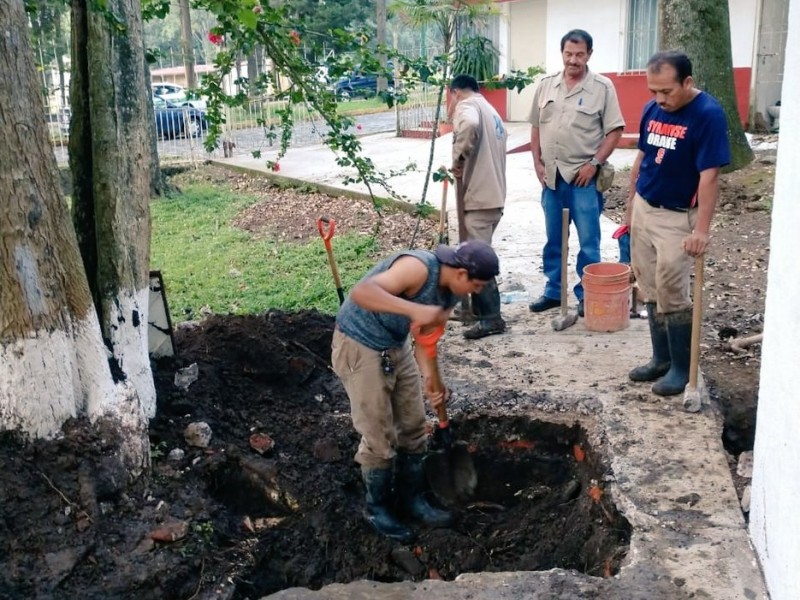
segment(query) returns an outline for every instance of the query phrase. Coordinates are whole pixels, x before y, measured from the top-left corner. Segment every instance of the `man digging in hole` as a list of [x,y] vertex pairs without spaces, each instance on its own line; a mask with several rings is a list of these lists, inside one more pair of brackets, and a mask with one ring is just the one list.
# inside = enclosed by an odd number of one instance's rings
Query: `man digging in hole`
[[422,462],[427,446],[426,420],[420,371],[424,382],[424,391],[433,409],[447,401],[445,392],[436,393],[421,348],[412,349],[409,333],[412,322],[423,328],[445,324],[453,307],[467,294],[478,294],[499,272],[499,261],[491,246],[474,239],[456,247],[440,246],[435,251],[409,250],[393,255],[373,267],[353,289],[338,313],[332,343],[332,366],[348,394],[354,428],[362,437],[354,460],[360,464],[366,491],[366,518],[378,532],[406,544],[414,538],[414,532],[396,517],[395,508],[429,526],[446,527],[453,522],[453,514],[430,505],[425,495],[427,489]]

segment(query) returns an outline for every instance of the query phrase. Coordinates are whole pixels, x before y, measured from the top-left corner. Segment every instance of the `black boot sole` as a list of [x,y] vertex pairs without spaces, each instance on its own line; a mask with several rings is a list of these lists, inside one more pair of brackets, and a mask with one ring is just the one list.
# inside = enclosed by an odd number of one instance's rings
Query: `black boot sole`
[[[665,366],[660,368],[654,367],[645,372],[644,370],[649,368],[645,366],[634,369],[629,373],[629,379],[634,382],[650,382],[655,381],[667,374],[670,368],[670,364],[668,362]],[[634,374],[638,369],[642,370],[638,373]]]

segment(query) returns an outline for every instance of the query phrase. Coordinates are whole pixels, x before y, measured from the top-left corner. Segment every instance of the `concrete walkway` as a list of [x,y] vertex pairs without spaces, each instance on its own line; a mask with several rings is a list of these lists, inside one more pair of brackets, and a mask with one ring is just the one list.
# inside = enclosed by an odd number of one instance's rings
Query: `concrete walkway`
[[[649,339],[646,321],[634,319],[627,330],[605,335],[588,331],[581,320],[567,331],[553,332],[549,322],[555,313],[531,314],[526,305],[543,291],[541,252],[545,237],[539,186],[532,169],[530,152],[508,155],[508,191],[506,208],[494,244],[501,261],[500,289],[508,303],[502,307],[510,329],[506,334],[468,343],[460,335],[460,324],[451,324],[442,344],[441,355],[446,378],[454,393],[453,412],[458,415],[459,399],[510,390],[518,391],[521,399],[504,414],[525,414],[536,420],[580,422],[614,475],[605,488],[634,528],[630,549],[620,574],[605,580],[557,569],[545,572],[464,574],[453,582],[430,581],[387,584],[364,582],[329,586],[317,591],[290,588],[269,597],[283,600],[356,599],[555,599],[602,598],[607,600],[701,598],[718,600],[767,599],[767,593],[750,543],[721,442],[721,418],[707,405],[700,414],[684,413],[680,396],[666,399],[652,395],[647,385],[631,384],[626,372],[649,357]],[[392,179],[393,188],[413,202],[420,198],[430,141],[398,138],[389,133],[362,137],[365,152],[384,173],[416,162],[418,170]],[[342,186],[342,179],[351,174],[337,166],[331,152],[322,146],[291,150],[281,161],[280,176],[352,191],[367,191],[363,186]],[[603,217],[602,260],[617,261],[618,245],[610,236],[617,225]],[[261,172],[267,156],[257,160],[245,155],[218,162]],[[509,149],[527,142],[530,128],[525,124],[509,124]],[[437,139],[434,166],[450,164],[451,136]],[[635,150],[616,150],[611,159],[619,169],[631,165]],[[427,200],[438,207],[440,185],[432,184]],[[573,243],[570,253],[571,286],[575,283],[574,262],[578,247]],[[451,227],[457,222],[453,211],[449,211]]]

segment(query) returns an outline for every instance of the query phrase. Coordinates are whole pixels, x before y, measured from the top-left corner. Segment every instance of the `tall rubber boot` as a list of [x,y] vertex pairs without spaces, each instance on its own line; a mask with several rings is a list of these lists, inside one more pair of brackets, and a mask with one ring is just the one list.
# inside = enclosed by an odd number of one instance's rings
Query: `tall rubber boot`
[[364,515],[368,522],[382,535],[402,543],[410,543],[415,537],[414,532],[396,519],[389,508],[392,490],[392,469],[369,469],[362,467],[362,478],[366,488],[366,509]]
[[670,356],[669,343],[666,323],[663,315],[657,315],[656,303],[645,303],[648,318],[652,348],[652,359],[645,365],[637,367],[630,371],[629,378],[633,381],[639,382],[654,381],[668,372],[670,368]]
[[652,392],[661,396],[669,396],[683,393],[689,380],[690,355],[692,324],[692,310],[665,314],[666,320],[671,361],[671,365],[667,374],[656,382],[652,387]]
[[460,303],[455,306],[450,317],[450,320],[458,321],[462,323],[462,325],[469,325],[475,322],[476,318],[473,307],[471,295],[467,295],[462,298]]
[[471,328],[464,332],[464,337],[471,340],[478,339],[488,336],[505,332],[506,326],[505,322],[501,316],[501,304],[499,291],[495,280],[493,277],[483,288],[479,294],[473,294],[473,311],[475,312],[478,322]]
[[397,462],[397,485],[403,507],[410,515],[431,527],[448,527],[454,522],[454,513],[432,506],[425,497],[427,486],[422,464],[423,454],[398,453]]

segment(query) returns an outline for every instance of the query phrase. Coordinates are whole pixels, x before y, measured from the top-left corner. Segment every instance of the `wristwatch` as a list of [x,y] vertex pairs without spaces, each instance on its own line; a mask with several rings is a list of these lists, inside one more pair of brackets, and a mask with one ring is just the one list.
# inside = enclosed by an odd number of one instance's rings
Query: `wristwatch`
[[592,158],[589,162],[591,165],[599,169],[602,165],[603,164],[594,157],[592,157]]

